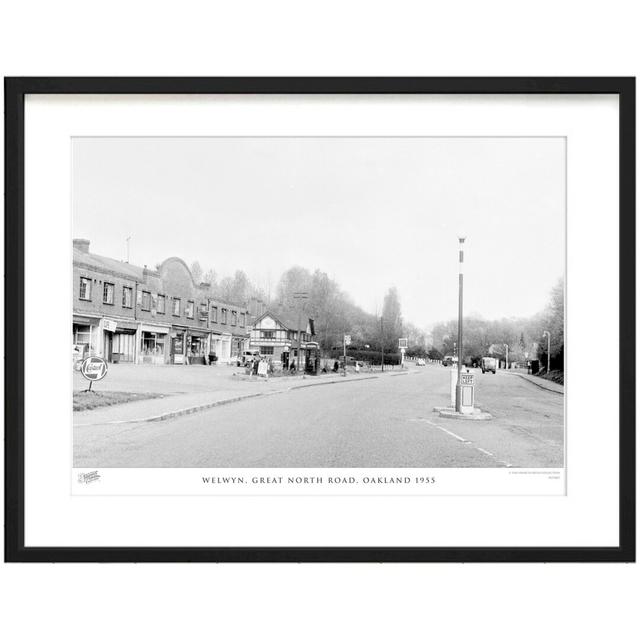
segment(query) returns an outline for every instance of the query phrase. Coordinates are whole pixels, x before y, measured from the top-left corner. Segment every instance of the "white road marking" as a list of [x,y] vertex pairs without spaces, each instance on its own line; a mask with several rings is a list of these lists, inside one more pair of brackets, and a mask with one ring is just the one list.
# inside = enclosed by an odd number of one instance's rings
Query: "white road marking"
[[[420,419],[423,421],[431,425],[452,436],[462,443],[468,444],[472,444],[472,442],[437,424],[427,419]],[[495,458],[498,463],[505,465],[505,467],[512,467],[512,464],[502,460],[497,460],[495,454],[483,448],[479,447],[475,447],[475,449],[486,455],[490,457]]]

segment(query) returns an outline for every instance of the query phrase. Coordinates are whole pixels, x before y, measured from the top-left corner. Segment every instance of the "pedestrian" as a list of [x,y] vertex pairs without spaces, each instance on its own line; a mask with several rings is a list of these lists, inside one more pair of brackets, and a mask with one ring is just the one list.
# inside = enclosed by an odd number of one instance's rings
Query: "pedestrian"
[[355,365],[355,373],[359,373],[360,371],[359,363],[356,360]]
[[339,371],[339,367],[340,367],[338,360],[335,360],[333,367],[333,372],[336,373]]

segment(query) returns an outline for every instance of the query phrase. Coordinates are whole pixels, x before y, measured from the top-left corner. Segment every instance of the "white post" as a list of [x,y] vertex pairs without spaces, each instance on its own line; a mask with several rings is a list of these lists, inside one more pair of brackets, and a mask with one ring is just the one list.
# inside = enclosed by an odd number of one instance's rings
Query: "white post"
[[551,372],[550,371],[550,333],[548,330],[544,330],[546,331],[543,331],[543,337],[546,336],[547,338],[547,373]]

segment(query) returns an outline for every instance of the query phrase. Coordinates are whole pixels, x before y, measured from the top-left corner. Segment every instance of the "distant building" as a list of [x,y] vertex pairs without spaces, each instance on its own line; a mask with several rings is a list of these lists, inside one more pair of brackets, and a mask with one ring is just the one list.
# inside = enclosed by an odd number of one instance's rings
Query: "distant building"
[[73,267],[73,315],[72,330],[73,350],[76,358],[98,355],[112,362],[131,362],[141,364],[205,364],[213,354],[222,363],[230,362],[243,351],[248,337],[248,312],[246,308],[211,298],[209,284],[195,282],[187,265],[179,257],[168,258],[155,269],[136,266],[110,258],[90,253],[88,240],[74,240]]
[[276,308],[265,312],[256,319],[250,333],[249,349],[259,351],[260,355],[282,363],[283,368],[288,369],[294,362],[298,366],[298,351],[300,348],[300,366],[302,370],[316,369],[319,356],[318,343],[314,341],[315,333],[314,320],[296,311],[283,308]]

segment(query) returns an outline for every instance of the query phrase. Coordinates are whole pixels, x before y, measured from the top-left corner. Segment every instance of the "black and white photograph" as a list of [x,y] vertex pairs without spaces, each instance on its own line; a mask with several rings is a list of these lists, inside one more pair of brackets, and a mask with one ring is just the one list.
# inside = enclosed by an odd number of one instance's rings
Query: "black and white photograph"
[[629,146],[631,83],[624,79],[348,79],[199,79],[182,82],[170,79],[17,79],[9,83],[17,108],[8,108],[9,143],[8,238],[8,300],[25,301],[22,315],[5,314],[8,336],[17,336],[7,360],[8,419],[10,542],[18,558],[243,561],[551,561],[629,557],[634,372],[627,347],[635,340],[625,321],[634,310],[628,282],[634,252],[632,228],[633,147]]
[[[371,482],[403,482],[407,470],[458,469],[562,470],[565,466],[564,339],[566,192],[566,141],[564,137],[77,137],[72,140],[73,301],[69,316],[73,373],[73,467],[84,470],[120,468],[195,468],[211,470],[211,482],[223,481],[227,469],[375,469]],[[79,473],[80,483],[89,484],[96,476]]]

